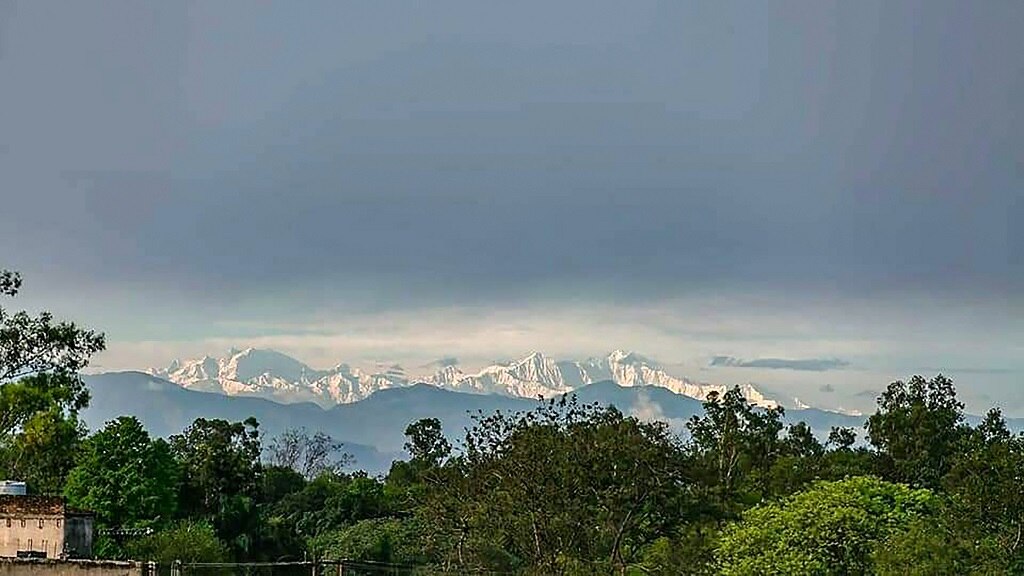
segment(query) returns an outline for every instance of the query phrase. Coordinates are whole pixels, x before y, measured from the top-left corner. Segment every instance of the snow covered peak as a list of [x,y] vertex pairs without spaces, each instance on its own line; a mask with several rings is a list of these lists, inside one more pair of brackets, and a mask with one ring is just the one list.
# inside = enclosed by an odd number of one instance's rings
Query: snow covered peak
[[[703,400],[712,392],[723,394],[730,386],[706,384],[671,375],[652,361],[632,352],[617,349],[604,358],[591,358],[584,361],[556,360],[539,352],[533,352],[519,360],[492,364],[475,373],[466,373],[453,361],[433,363],[425,367],[432,372],[410,376],[399,364],[380,363],[364,371],[343,362],[328,370],[316,370],[291,357],[276,351],[247,348],[243,350],[232,349],[227,356],[219,359],[209,357],[183,362],[175,361],[167,368],[148,372],[192,389],[235,395],[259,396],[282,402],[315,402],[324,406],[358,401],[379,390],[425,383],[456,391],[534,398],[556,396],[589,384],[610,380],[621,386],[659,386],[679,394]],[[766,407],[777,405],[749,383],[739,387],[749,402]]]
[[611,364],[646,365],[652,368],[660,368],[655,362],[634,352],[621,350],[615,350],[607,357],[607,361]]
[[629,357],[632,353],[621,349],[616,349],[608,355],[607,360],[613,363],[620,363]]
[[239,381],[246,381],[264,375],[272,375],[290,381],[301,381],[305,379],[307,374],[315,371],[304,364],[284,354],[271,350],[263,350],[252,348],[247,348],[241,351],[234,350],[223,364],[223,368],[229,378]]

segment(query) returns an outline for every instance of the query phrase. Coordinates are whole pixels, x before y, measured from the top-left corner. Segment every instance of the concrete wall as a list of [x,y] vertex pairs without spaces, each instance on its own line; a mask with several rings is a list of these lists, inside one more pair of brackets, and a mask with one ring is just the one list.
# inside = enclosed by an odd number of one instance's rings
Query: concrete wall
[[51,560],[29,560],[6,558],[0,558],[0,576],[147,576],[146,564],[135,562],[96,561],[82,560],[69,561]]
[[65,540],[65,530],[63,516],[41,516],[36,516],[16,518],[0,518],[0,556],[16,556],[18,551],[32,551],[43,552],[50,558],[55,558],[59,556],[63,548]]

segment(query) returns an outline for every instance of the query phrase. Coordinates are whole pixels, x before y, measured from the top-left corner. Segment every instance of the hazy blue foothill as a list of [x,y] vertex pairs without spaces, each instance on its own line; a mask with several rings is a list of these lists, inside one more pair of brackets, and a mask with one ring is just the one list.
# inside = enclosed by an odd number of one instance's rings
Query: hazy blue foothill
[[[260,429],[267,438],[273,438],[285,430],[303,427],[313,431],[321,431],[346,444],[344,449],[356,458],[356,467],[375,473],[385,472],[393,460],[407,457],[403,450],[405,426],[422,418],[440,419],[451,442],[457,444],[477,413],[529,411],[538,405],[537,401],[491,394],[485,395],[448,391],[426,384],[379,391],[360,401],[325,409],[311,403],[280,404],[261,398],[230,396],[189,390],[139,371],[89,376],[85,378],[94,399],[83,417],[91,429],[98,429],[108,420],[124,414],[135,414],[155,436],[168,436],[178,433],[195,419],[201,417],[241,421],[253,415],[260,423]],[[575,393],[581,402],[615,406],[625,413],[669,422],[677,433],[684,433],[683,424],[693,415],[702,413],[701,402],[655,386],[625,387],[606,381],[581,387]],[[813,409],[788,409],[785,416],[787,423],[806,422],[823,441],[832,427],[853,427],[861,431],[866,418]],[[1024,430],[1024,419],[1009,419],[1010,428]],[[967,419],[975,424],[980,418],[972,416]]]

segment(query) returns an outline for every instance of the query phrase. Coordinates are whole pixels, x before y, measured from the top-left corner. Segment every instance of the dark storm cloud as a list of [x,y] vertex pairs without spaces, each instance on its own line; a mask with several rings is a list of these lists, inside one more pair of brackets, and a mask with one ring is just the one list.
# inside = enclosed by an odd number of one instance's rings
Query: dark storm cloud
[[349,288],[389,287],[393,306],[415,298],[470,300],[511,295],[540,286],[602,286],[628,298],[695,285],[934,291],[968,287],[977,293],[1017,293],[1023,284],[1019,152],[1024,146],[1021,4],[929,1],[898,3],[630,3],[523,4],[492,14],[470,3],[431,3],[431,10],[323,4],[302,11],[268,6],[134,4],[115,18],[96,5],[58,20],[44,3],[19,3],[0,30],[3,52],[0,70],[14,88],[0,92],[0,176],[4,194],[0,236],[4,260],[45,273],[200,287],[211,294],[301,285],[311,294]]
[[849,366],[849,362],[839,359],[795,359],[763,358],[748,360],[739,359],[729,356],[716,356],[710,361],[709,366],[714,367],[725,367],[771,369],[806,371],[825,371],[841,369]]

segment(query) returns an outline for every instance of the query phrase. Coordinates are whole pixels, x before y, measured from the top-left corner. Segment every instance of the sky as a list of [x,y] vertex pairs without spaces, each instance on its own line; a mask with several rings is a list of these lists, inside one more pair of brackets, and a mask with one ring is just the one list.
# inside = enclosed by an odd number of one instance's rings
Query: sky
[[558,357],[592,356],[625,347],[655,358],[679,374],[717,383],[752,382],[823,406],[865,406],[892,379],[941,371],[953,376],[970,409],[982,410],[995,403],[1024,416],[1024,34],[1024,3],[1008,0],[613,2],[606,0],[552,2],[65,2],[0,0],[0,267],[20,270],[25,282],[17,307],[49,310],[106,332],[110,343],[93,368],[115,370],[164,365],[173,359],[252,345],[280,349],[318,367],[381,360],[415,363],[450,357],[475,366],[540,350]]

